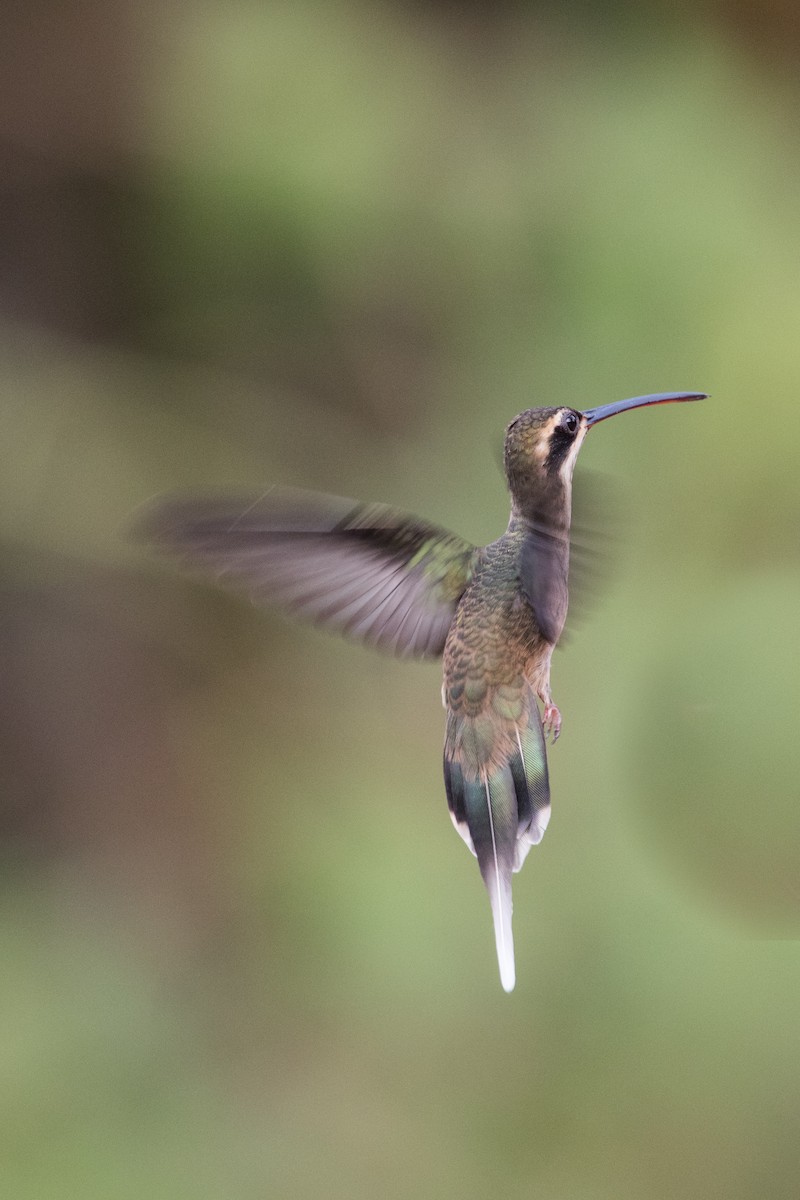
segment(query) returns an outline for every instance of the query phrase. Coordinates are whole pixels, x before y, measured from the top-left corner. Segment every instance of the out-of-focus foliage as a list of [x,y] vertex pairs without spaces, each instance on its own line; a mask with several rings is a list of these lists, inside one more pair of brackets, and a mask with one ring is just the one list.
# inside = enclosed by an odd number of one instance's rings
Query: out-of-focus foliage
[[[503,1197],[557,1200],[795,1197],[797,1182],[800,851],[797,651],[800,257],[797,24],[789,5],[454,5],[324,3],[60,4],[42,2],[0,16],[0,436],[0,727],[2,1159],[5,1192],[19,1200],[47,1197]],[[623,416],[593,432],[579,462],[615,479],[630,517],[611,592],[554,663],[554,691],[566,724],[551,759],[554,818],[515,886],[518,988],[509,999],[497,984],[489,911],[476,869],[448,823],[440,771],[439,670],[384,660],[177,578],[125,539],[134,509],[160,491],[278,481],[391,502],[485,542],[502,530],[507,512],[497,457],[505,422],[531,403],[593,405],[642,391],[708,389],[706,404]]]

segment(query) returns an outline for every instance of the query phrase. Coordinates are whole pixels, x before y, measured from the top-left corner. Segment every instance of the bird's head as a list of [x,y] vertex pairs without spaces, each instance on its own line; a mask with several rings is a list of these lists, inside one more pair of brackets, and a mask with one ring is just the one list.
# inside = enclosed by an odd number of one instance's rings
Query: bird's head
[[585,417],[581,412],[567,407],[529,409],[518,415],[507,427],[504,451],[504,464],[512,494],[537,483],[544,487],[550,482],[570,483],[575,461],[588,427]]
[[698,400],[707,397],[700,393],[657,393],[627,399],[582,412],[568,407],[527,409],[511,421],[506,430],[504,453],[504,465],[514,505],[520,511],[530,510],[548,498],[569,493],[574,468],[578,453],[588,430],[599,422],[619,413],[647,405]]

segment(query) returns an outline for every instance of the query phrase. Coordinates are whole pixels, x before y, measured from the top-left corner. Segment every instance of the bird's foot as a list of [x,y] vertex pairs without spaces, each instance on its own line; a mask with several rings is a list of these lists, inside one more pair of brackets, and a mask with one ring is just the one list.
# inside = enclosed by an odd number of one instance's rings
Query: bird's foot
[[543,727],[546,738],[548,733],[552,733],[552,740],[553,744],[557,741],[560,734],[562,719],[559,709],[552,702],[545,705],[543,716]]

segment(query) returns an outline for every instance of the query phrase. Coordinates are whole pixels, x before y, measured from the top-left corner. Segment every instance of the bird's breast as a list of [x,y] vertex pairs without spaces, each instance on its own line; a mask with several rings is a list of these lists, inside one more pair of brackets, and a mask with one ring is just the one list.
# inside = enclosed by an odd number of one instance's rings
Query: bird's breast
[[514,582],[485,580],[479,578],[463,597],[448,635],[444,652],[444,696],[447,707],[473,715],[481,711],[490,695],[504,707],[514,708],[514,696],[536,670],[539,659],[549,655],[550,648],[539,632],[532,609]]

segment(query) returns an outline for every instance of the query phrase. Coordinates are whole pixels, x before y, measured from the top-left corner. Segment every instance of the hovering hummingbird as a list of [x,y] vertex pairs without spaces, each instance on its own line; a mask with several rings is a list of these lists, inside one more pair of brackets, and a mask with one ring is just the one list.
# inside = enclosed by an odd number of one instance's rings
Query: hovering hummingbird
[[442,528],[389,507],[288,489],[274,489],[263,496],[161,500],[151,507],[139,530],[147,539],[256,601],[281,605],[298,616],[403,657],[444,657],[442,697],[446,713],[443,775],[453,825],[476,857],[490,898],[501,982],[507,993],[515,987],[511,877],[545,833],[551,812],[545,733],[559,736],[562,718],[550,692],[551,655],[563,631],[568,605],[568,581],[573,467],[587,431],[606,418],[642,406],[707,398],[702,393],[652,393],[581,412],[568,407],[531,408],[510,421],[505,434],[504,465],[512,503],[507,532],[486,547],[478,547]]

